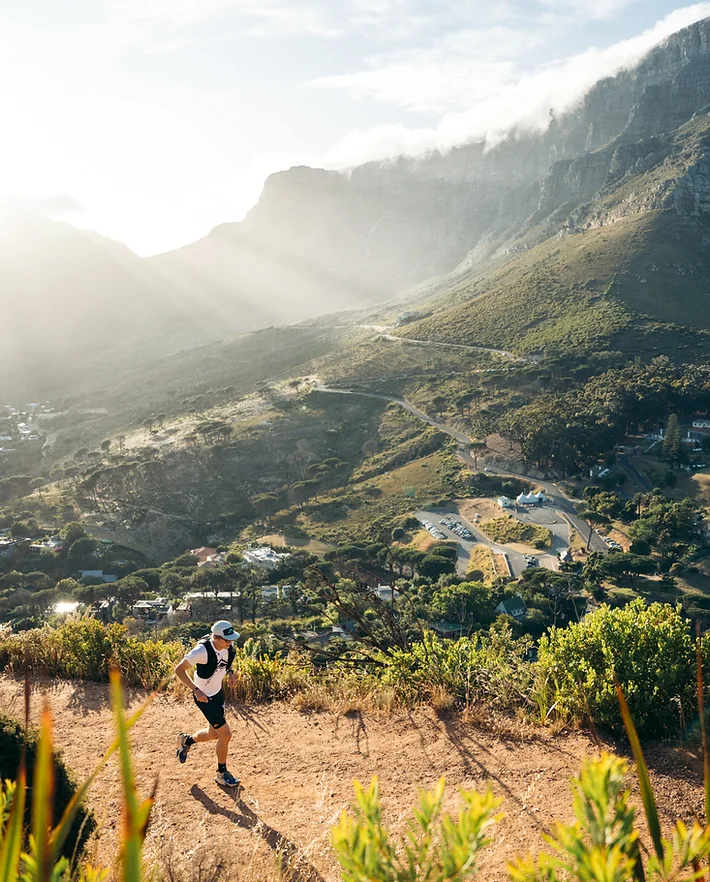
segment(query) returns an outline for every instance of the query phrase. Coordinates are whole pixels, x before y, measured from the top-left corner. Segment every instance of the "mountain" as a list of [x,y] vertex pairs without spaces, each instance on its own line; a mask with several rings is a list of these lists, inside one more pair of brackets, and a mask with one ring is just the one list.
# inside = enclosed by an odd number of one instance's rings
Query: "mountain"
[[570,211],[610,181],[610,173],[619,179],[633,168],[640,170],[648,155],[664,148],[651,139],[676,130],[710,102],[710,18],[675,34],[649,53],[636,68],[598,82],[574,110],[551,121],[545,133],[511,132],[506,140],[489,150],[483,143],[469,144],[446,153],[369,163],[345,173],[299,167],[269,177],[261,198],[242,223],[223,225],[195,244],[152,259],[152,264],[178,284],[210,286],[226,297],[265,296],[281,320],[381,300],[427,279],[501,255],[527,231],[535,231],[525,247],[561,230]]
[[679,31],[655,48],[635,68],[598,82],[572,111],[553,119],[544,133],[514,132],[490,150],[476,142],[447,152],[369,163],[344,173],[301,167],[270,176],[259,201],[241,223],[221,225],[199,241],[172,252],[143,260],[118,243],[45,218],[18,215],[0,222],[0,289],[5,319],[0,330],[6,382],[23,382],[38,390],[84,374],[135,368],[144,371],[151,359],[246,332],[352,308],[375,306],[419,285],[435,314],[408,329],[407,334],[532,351],[545,347],[572,346],[642,354],[666,345],[679,349],[704,345],[707,317],[710,168],[706,159],[710,102],[710,18]]

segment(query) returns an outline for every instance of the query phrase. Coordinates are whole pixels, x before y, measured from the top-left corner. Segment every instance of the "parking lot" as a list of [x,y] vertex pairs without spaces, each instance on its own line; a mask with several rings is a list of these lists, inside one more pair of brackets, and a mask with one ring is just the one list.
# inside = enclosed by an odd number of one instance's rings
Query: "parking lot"
[[471,553],[476,544],[486,545],[492,552],[506,556],[512,575],[518,578],[525,569],[540,566],[555,570],[559,567],[558,554],[569,546],[569,523],[551,508],[543,508],[519,513],[511,512],[521,520],[543,525],[552,532],[552,546],[550,552],[544,553],[527,552],[520,544],[508,545],[494,542],[481,532],[469,508],[465,518],[453,502],[439,508],[419,511],[414,513],[424,528],[438,541],[457,541],[457,574],[463,576],[467,572]]

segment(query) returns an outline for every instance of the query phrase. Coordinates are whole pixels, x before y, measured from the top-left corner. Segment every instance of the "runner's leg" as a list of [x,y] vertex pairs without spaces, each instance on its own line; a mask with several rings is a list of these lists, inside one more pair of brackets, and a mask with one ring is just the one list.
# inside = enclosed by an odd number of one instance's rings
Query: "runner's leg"
[[200,730],[191,736],[192,740],[196,743],[201,743],[218,739],[219,737],[219,732],[210,725],[209,728]]
[[228,725],[226,723],[217,730],[213,730],[217,739],[216,750],[217,759],[219,764],[226,764],[229,745],[232,735]]

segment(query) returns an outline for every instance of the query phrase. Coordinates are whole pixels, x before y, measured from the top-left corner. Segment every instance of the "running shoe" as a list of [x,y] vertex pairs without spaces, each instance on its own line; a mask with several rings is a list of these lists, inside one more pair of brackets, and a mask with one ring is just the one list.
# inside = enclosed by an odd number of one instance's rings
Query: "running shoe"
[[223,772],[218,772],[215,778],[216,783],[222,786],[233,788],[239,787],[240,781],[228,771]]
[[187,745],[188,733],[180,733],[178,741],[178,748],[176,752],[177,757],[181,763],[185,763],[188,757],[188,753],[191,745]]

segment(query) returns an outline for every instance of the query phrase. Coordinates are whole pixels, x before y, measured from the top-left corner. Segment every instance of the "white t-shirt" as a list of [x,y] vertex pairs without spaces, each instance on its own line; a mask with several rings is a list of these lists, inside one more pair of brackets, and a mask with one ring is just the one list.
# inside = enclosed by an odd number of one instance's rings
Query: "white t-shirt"
[[[212,640],[212,645],[217,657],[218,667],[209,679],[200,678],[195,671],[193,675],[193,680],[195,684],[206,696],[211,697],[217,694],[222,687],[222,683],[227,672],[227,666],[229,653],[228,649],[217,650]],[[185,659],[190,665],[205,664],[208,660],[208,653],[206,648],[203,644],[199,644],[186,654]]]

